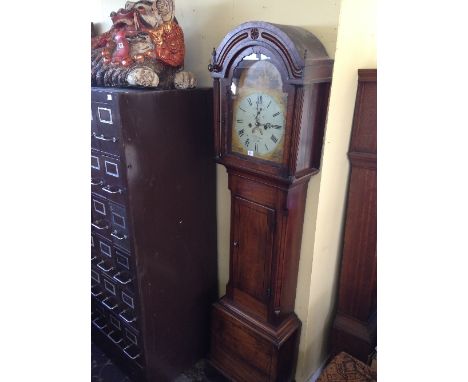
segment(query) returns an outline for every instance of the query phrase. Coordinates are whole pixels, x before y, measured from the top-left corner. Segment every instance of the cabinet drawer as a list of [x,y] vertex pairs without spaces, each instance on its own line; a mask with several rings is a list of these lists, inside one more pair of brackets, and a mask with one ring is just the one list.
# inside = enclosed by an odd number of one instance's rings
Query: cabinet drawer
[[91,236],[91,260],[92,264],[96,264],[99,260],[99,255],[97,245],[97,240],[95,234],[92,233]]
[[112,277],[112,276],[114,272],[114,268],[112,260],[108,259],[102,259],[96,263],[96,267],[101,271],[101,274],[106,275],[110,277]]
[[91,295],[98,301],[103,298],[102,281],[102,275],[100,271],[95,266],[91,266]]
[[104,259],[110,259],[113,263],[113,246],[111,241],[107,239],[100,237],[96,235],[97,249],[101,258]]
[[130,247],[129,230],[127,216],[125,208],[109,201],[110,212],[110,216],[111,234],[114,245],[121,247],[129,251]]
[[133,272],[135,272],[133,263],[133,259],[132,259],[130,254],[121,250],[117,248],[116,247],[114,254],[114,261],[116,268],[117,272],[118,271],[126,272],[124,271],[130,272],[130,274],[136,274]]
[[108,201],[103,197],[92,193],[91,198],[91,218],[92,232],[98,233],[102,235],[109,235],[111,226],[110,223],[110,211]]
[[115,155],[119,155],[120,149],[120,141],[121,137],[120,120],[114,104],[92,103],[92,115],[93,119],[92,128],[92,143],[94,139],[96,146],[97,144],[100,150]]
[[113,328],[115,330],[122,331],[124,326],[117,314],[110,313],[109,316],[109,326]]
[[116,345],[122,348],[125,344],[124,340],[124,336],[123,325],[119,319],[118,316],[112,313],[108,313],[108,325],[110,329],[110,331],[108,335],[108,338]]
[[140,346],[139,333],[135,329],[130,327],[126,325],[124,325],[123,330],[123,332],[126,342],[130,343],[137,346]]
[[137,323],[137,318],[136,311],[133,309],[126,307],[124,307],[119,313],[119,318],[126,324],[132,327],[136,327]]
[[121,204],[125,204],[125,185],[123,168],[121,163],[119,159],[110,157],[109,156],[101,155],[100,160],[102,164],[102,169],[103,185],[100,190],[100,194],[105,195],[108,199]]
[[103,295],[102,284],[102,276],[98,269],[92,265],[91,270],[91,294],[96,300],[100,301]]
[[128,291],[134,293],[134,287],[135,283],[134,276],[129,272],[116,269],[112,277],[114,281],[118,284],[121,290]]
[[108,315],[106,311],[102,309],[96,308],[93,309],[92,321],[92,325],[99,330],[107,334],[109,331],[108,319]]
[[96,192],[101,190],[104,185],[104,179],[103,166],[101,156],[99,152],[95,150],[91,150],[91,188],[92,192]]
[[116,282],[109,277],[106,277],[109,275],[103,275],[101,282],[102,287],[104,292],[107,296],[112,296],[118,299],[120,295],[120,290]]
[[106,308],[109,313],[117,314],[122,308],[122,304],[120,300],[120,290],[117,284],[110,278],[106,275],[102,275],[102,279],[101,283],[102,289],[103,294],[100,300],[102,305]]
[[142,352],[140,342],[140,336],[138,331],[133,328],[125,324],[122,330],[123,338],[123,345],[122,349],[125,355],[132,360],[137,361],[141,361],[142,356]]
[[135,291],[136,283],[136,274],[132,260],[128,255],[117,249],[115,250],[114,257],[114,262],[116,273],[114,277],[122,286],[131,291]]
[[96,265],[102,273],[110,277],[114,274],[115,270],[113,251],[113,245],[111,241],[96,235],[95,238],[95,243],[97,255],[97,261]]
[[99,136],[93,137],[96,139],[100,141],[100,150],[109,154],[116,155],[114,156],[119,156],[120,154],[120,136],[107,136],[103,134]]
[[132,360],[136,362],[140,362],[142,360],[141,349],[137,346],[133,344],[130,343],[123,348],[123,351],[126,356]]
[[91,269],[91,279],[92,285],[100,285],[101,281],[101,276],[99,271],[92,266]]
[[96,117],[93,115],[92,114],[91,129],[91,148],[96,150],[100,150],[101,146],[100,144],[100,140],[96,138],[100,135],[99,130],[94,118]]
[[122,306],[125,308],[129,308],[135,310],[136,308],[136,301],[133,293],[127,290],[121,290],[120,293],[120,298],[123,304]]
[[100,303],[97,299],[92,299],[91,302],[91,307],[92,319],[96,318],[97,317],[106,317],[107,320],[107,314],[105,313],[105,309]]

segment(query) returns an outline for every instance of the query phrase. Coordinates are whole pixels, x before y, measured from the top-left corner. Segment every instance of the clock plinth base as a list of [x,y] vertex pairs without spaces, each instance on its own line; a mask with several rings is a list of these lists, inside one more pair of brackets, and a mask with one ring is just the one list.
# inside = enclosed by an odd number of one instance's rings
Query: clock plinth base
[[375,313],[367,321],[363,321],[347,315],[338,313],[333,323],[331,338],[332,354],[337,354],[341,351],[344,351],[352,355],[365,363],[369,363],[369,357],[374,353],[376,344],[377,332],[377,318]]
[[299,342],[301,322],[293,312],[277,327],[273,327],[238,310],[228,299],[224,298],[213,305],[211,332],[211,347],[209,360],[212,366],[230,380],[238,382],[290,382],[294,380],[295,368]]

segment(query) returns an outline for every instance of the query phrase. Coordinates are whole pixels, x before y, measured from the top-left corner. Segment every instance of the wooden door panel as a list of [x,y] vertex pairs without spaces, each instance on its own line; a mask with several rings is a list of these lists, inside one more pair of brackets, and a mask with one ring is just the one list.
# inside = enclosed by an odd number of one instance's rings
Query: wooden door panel
[[242,291],[263,302],[267,300],[270,281],[272,252],[273,244],[273,228],[275,215],[275,211],[269,208],[239,197],[235,197],[233,209],[235,214],[233,253],[233,267],[236,271],[234,275],[233,287]]

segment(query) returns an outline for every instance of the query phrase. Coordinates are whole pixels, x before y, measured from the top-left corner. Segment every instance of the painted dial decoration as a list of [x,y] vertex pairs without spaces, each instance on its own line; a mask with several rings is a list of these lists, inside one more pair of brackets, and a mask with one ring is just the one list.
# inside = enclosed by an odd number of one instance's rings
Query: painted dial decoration
[[270,156],[283,145],[283,137],[285,129],[285,118],[282,106],[271,96],[263,92],[255,92],[246,96],[239,101],[235,110],[233,121],[234,128],[233,131],[233,139],[237,144],[237,148],[244,154],[251,156],[257,156],[266,159],[274,159]]

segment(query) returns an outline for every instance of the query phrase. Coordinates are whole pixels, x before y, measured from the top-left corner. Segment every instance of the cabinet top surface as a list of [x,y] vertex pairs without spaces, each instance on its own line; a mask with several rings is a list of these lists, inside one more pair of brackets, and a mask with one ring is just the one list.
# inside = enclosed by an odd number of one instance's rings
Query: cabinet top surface
[[101,87],[91,87],[91,92],[118,93],[177,93],[181,92],[185,93],[210,90],[212,87],[202,87],[191,89],[182,89],[184,90],[176,89],[165,90],[159,89],[133,88],[123,88]]

